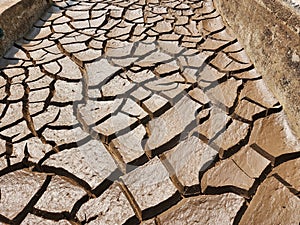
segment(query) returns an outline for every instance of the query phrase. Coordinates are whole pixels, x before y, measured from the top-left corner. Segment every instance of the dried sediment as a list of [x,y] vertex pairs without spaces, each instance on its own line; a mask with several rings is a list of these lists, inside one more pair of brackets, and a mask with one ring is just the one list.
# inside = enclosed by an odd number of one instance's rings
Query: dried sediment
[[6,224],[64,224],[146,225],[185,224],[192,225],[263,224],[266,220],[273,224],[290,224],[300,220],[299,207],[299,164],[300,144],[291,131],[279,102],[268,89],[235,36],[229,32],[211,1],[132,0],[128,1],[82,0],[71,1],[55,0],[54,4],[34,26],[32,30],[20,40],[4,55],[0,72],[0,222]]
[[300,36],[300,13],[296,3],[298,1],[266,0],[242,1],[234,0],[224,1],[218,0],[214,0],[215,5],[225,21],[234,32],[245,48],[247,53],[254,64],[258,72],[262,75],[264,80],[268,86],[282,105],[288,117],[291,127],[300,139]]

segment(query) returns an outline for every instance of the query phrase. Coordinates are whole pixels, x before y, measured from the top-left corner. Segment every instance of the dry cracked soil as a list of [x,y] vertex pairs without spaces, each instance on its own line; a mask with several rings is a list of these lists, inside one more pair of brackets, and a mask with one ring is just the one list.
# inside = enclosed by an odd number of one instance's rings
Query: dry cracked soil
[[232,32],[225,27],[211,0],[54,0],[53,6],[35,24],[32,30],[14,45],[1,60],[0,85],[0,224],[29,224],[164,225],[226,225],[230,224],[259,225],[300,225],[300,143],[290,129],[281,105],[268,89]]

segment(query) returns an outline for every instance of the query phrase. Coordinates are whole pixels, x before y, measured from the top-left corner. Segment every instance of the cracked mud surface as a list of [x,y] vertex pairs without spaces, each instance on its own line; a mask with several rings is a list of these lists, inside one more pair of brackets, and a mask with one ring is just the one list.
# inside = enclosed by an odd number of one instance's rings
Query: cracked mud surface
[[0,92],[0,222],[4,224],[150,224],[299,224],[300,220],[300,158],[300,143],[291,132],[279,103],[268,90],[235,37],[228,32],[211,1],[166,1],[150,0],[120,1],[113,0],[75,1],[54,0],[54,4],[35,25],[32,31],[14,45],[1,61]]

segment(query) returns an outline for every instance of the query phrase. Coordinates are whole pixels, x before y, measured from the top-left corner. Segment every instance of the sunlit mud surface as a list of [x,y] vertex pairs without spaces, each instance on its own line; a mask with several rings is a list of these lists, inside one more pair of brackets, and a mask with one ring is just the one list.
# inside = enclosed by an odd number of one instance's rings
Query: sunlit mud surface
[[139,224],[148,225],[267,224],[299,224],[300,218],[300,158],[300,145],[288,126],[281,106],[267,88],[234,35],[228,32],[211,1],[125,0],[63,1],[56,0],[53,5],[35,25],[32,31],[14,45],[1,61],[0,92],[0,222],[6,224],[91,224],[104,225]]

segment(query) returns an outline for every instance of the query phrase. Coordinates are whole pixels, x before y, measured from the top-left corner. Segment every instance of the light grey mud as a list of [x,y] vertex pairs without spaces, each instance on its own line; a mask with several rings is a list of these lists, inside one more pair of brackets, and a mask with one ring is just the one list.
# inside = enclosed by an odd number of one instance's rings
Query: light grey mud
[[177,225],[277,224],[299,224],[300,218],[300,158],[300,145],[288,126],[281,106],[269,91],[237,40],[225,27],[211,0],[198,1],[160,0],[79,0],[69,1],[55,0],[53,5],[35,25],[32,31],[14,45],[1,61],[0,92],[0,223],[7,224],[95,224],[105,225],[128,224]]

